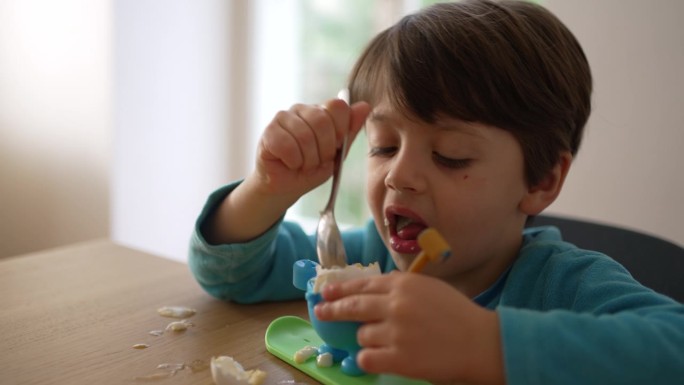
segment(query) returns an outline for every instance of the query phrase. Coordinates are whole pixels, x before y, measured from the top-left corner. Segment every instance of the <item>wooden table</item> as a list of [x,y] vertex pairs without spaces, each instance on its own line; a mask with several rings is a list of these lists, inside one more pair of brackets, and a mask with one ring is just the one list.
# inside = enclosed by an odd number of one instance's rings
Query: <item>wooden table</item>
[[[313,384],[317,382],[268,353],[264,344],[264,334],[270,322],[281,315],[295,315],[306,318],[306,306],[304,301],[250,305],[239,305],[217,300],[205,293],[193,279],[186,265],[120,246],[106,240],[98,240],[32,254],[0,260],[0,287],[3,305],[0,311],[0,381],[4,384],[124,384],[128,383],[183,384],[213,384],[208,364],[212,356],[227,355],[233,357],[247,369],[260,369],[267,372],[266,384]],[[188,319],[195,325],[184,332],[166,332],[160,336],[151,336],[150,331],[163,329],[175,319],[159,316],[157,308],[169,305],[179,305],[197,309],[197,314]],[[166,377],[170,370],[156,369],[159,364],[190,364],[194,362],[197,372],[188,367]],[[148,348],[140,350],[132,348],[136,344],[149,344]],[[163,375],[154,381],[150,375]]]

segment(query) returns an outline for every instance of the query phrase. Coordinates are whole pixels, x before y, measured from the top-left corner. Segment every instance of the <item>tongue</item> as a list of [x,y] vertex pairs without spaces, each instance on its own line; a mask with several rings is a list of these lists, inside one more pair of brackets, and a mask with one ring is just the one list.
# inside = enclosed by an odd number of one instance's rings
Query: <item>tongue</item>
[[397,236],[404,240],[411,240],[416,239],[419,234],[427,227],[416,223],[412,223],[407,225],[400,230],[397,231]]

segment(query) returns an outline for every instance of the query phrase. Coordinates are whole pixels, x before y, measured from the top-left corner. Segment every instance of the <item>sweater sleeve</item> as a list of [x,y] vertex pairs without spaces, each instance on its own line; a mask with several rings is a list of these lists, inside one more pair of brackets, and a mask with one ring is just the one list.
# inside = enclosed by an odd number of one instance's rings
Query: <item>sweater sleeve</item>
[[213,245],[207,242],[201,231],[202,224],[210,214],[240,182],[225,186],[211,194],[197,220],[191,237],[188,258],[189,267],[195,278],[202,288],[214,297],[241,303],[251,303],[302,298],[304,294],[292,285],[292,267],[294,262],[300,259],[315,259],[315,251],[312,240],[298,225],[286,222],[281,219],[262,235],[250,241],[241,243]]
[[[240,303],[253,303],[267,301],[276,301],[303,298],[304,293],[295,287],[292,282],[293,265],[297,260],[306,259],[317,261],[314,236],[306,233],[298,224],[285,221],[282,218],[262,235],[245,243],[213,245],[207,242],[201,231],[202,224],[223,200],[240,182],[235,182],[222,188],[211,194],[197,220],[191,237],[188,258],[189,267],[196,280],[205,291],[215,297]],[[371,221],[365,227],[341,232],[349,263],[360,263],[366,265],[372,262],[379,262],[383,271],[392,270],[394,266]]]
[[[519,262],[511,272],[511,287],[507,289],[506,299],[497,309],[500,320],[508,385],[563,384],[684,384],[684,305],[640,285],[621,265],[604,255],[573,248],[554,253],[551,257],[531,254],[520,256],[529,260]],[[522,282],[522,276],[529,277],[523,285],[515,282]]]

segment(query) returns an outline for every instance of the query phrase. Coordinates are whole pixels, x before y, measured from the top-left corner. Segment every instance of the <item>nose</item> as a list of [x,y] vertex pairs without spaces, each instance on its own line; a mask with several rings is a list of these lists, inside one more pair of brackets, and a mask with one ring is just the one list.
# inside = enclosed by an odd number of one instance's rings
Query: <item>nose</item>
[[414,154],[404,146],[393,159],[385,178],[385,185],[390,189],[400,192],[406,192],[419,193],[425,191],[427,184],[425,165],[421,161],[420,157]]

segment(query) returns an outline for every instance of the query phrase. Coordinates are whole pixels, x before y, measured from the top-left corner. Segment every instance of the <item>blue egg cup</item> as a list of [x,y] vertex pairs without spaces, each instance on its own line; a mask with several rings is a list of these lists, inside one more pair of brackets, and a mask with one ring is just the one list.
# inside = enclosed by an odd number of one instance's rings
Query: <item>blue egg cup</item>
[[331,353],[335,363],[341,362],[341,369],[344,374],[351,376],[359,376],[366,373],[357,366],[356,357],[360,347],[357,341],[356,337],[360,322],[338,321],[330,322],[318,320],[314,313],[314,306],[323,300],[321,294],[313,292],[314,283],[316,275],[316,267],[318,264],[310,260],[299,260],[293,264],[293,283],[295,287],[306,292],[305,296],[310,320],[313,327],[316,332],[325,343],[318,348],[318,354]]

